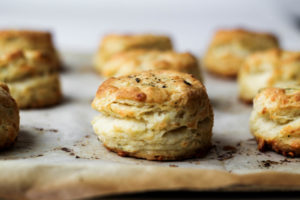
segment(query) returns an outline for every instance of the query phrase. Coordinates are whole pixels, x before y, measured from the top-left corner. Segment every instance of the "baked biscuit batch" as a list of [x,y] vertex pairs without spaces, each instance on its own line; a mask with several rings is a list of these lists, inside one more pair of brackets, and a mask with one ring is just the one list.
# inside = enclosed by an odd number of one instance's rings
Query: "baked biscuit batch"
[[16,101],[20,109],[21,108],[36,108],[48,106],[56,104],[60,101],[62,96],[60,87],[60,83],[58,71],[60,64],[57,54],[53,46],[50,33],[45,32],[21,31],[9,30],[11,31],[0,31],[0,81],[7,83],[12,96]]
[[[94,67],[98,73],[107,78],[100,86],[92,103],[92,107],[100,113],[92,122],[94,131],[105,147],[121,156],[128,156],[150,160],[178,160],[203,156],[211,149],[212,131],[214,120],[213,110],[203,82],[202,74],[196,57],[189,52],[181,53],[174,51],[171,40],[168,36],[144,34],[134,35],[111,35],[104,36],[94,60]],[[233,77],[238,75],[239,98],[249,103],[254,99],[253,109],[250,119],[250,129],[257,141],[259,150],[271,149],[286,156],[300,156],[300,52],[286,51],[280,48],[276,37],[271,34],[260,33],[239,29],[221,30],[216,33],[203,59],[204,67],[209,71],[219,75]],[[47,32],[31,31],[6,30],[0,32],[0,106],[1,112],[0,148],[8,147],[13,144],[17,137],[19,129],[19,108],[38,108],[57,104],[62,98],[59,76],[61,62],[52,42],[51,34]]]
[[101,112],[92,122],[94,130],[106,148],[117,153],[121,156],[130,156],[152,160],[178,160],[206,155],[211,145],[212,130],[213,122],[213,112],[205,88],[200,81],[188,74],[174,71],[165,70],[165,71],[156,70],[154,71],[148,71],[115,78],[110,78],[100,85],[92,104],[93,108]]

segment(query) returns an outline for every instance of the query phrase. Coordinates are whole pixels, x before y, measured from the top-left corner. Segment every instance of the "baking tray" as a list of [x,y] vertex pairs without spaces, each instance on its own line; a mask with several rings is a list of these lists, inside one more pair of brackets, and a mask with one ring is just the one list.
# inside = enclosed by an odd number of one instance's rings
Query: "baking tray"
[[287,158],[270,151],[263,153],[259,152],[255,141],[249,131],[248,123],[252,106],[241,103],[237,97],[237,86],[234,80],[217,78],[205,73],[205,84],[214,109],[215,119],[213,131],[213,147],[206,157],[199,159],[191,159],[177,162],[157,162],[119,156],[106,150],[94,134],[90,122],[98,113],[92,109],[90,105],[98,87],[104,79],[99,76],[93,71],[91,66],[92,54],[74,53],[63,53],[62,57],[65,63],[65,68],[61,75],[64,98],[63,102],[59,105],[43,109],[22,110],[20,114],[21,120],[20,134],[14,147],[0,153],[0,197],[14,199],[70,199],[100,196],[112,194],[147,191],[175,190],[212,191],[246,191],[269,190],[300,190],[300,158]]

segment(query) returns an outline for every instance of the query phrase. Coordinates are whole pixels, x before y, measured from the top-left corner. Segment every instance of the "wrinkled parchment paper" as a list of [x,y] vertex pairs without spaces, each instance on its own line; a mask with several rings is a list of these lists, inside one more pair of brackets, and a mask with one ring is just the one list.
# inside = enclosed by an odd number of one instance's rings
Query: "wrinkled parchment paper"
[[300,159],[287,158],[272,152],[261,153],[257,150],[255,142],[249,131],[248,123],[251,110],[251,106],[241,103],[237,98],[237,86],[234,80],[222,79],[205,74],[205,84],[214,108],[215,118],[213,142],[214,146],[206,157],[199,159],[193,159],[177,162],[158,162],[129,158],[120,157],[104,148],[93,133],[90,122],[98,113],[91,108],[90,104],[98,87],[103,79],[95,74],[90,66],[91,60],[91,55],[71,53],[62,55],[67,66],[61,75],[64,100],[61,104],[50,108],[26,110],[21,111],[21,125],[20,134],[14,147],[0,153],[0,197],[15,199],[70,199],[140,191],[185,189],[194,190],[255,190],[259,189],[300,190]]

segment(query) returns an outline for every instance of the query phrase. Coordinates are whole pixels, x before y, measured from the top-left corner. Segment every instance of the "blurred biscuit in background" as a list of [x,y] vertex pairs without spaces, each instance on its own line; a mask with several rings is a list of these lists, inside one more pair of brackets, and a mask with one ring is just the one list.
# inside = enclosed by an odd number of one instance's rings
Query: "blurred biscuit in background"
[[100,113],[92,122],[94,130],[97,135],[106,148],[117,153],[121,156],[129,156],[151,160],[180,160],[195,157],[203,156],[207,153],[211,146],[211,142],[213,121],[213,111],[205,88],[200,81],[185,73],[167,70],[152,70],[115,78],[115,77],[110,78],[101,84],[91,106]]
[[255,53],[249,56],[245,61],[239,72],[238,77],[239,95],[240,99],[246,102],[251,102],[261,88],[269,87],[292,88],[296,87],[300,88],[300,52],[285,51],[280,49],[274,49]]
[[43,52],[30,50],[19,50],[0,56],[0,81],[4,82],[8,85],[11,94],[18,104],[19,108],[33,108],[44,107],[56,104],[60,101],[62,96],[61,91],[59,76],[56,66],[53,65],[52,61],[52,57],[48,54]]
[[240,68],[244,61],[247,56],[255,52],[265,50],[279,46],[277,38],[273,35],[268,33],[262,33],[254,32],[242,29],[230,29],[226,30],[221,30],[217,31],[213,38],[203,59],[204,67],[209,71],[217,75],[228,77],[236,77]]
[[295,89],[290,88],[286,89],[278,88],[267,88],[260,91],[257,95],[254,100],[254,107],[251,115],[250,124],[251,132],[255,137],[258,143],[258,149],[262,151],[269,148],[273,150],[286,156],[290,156],[292,157],[300,155],[300,89]]
[[19,110],[15,101],[11,96],[9,93],[9,91],[8,87],[4,83],[0,82],[0,120],[1,118],[0,125],[0,149],[3,149],[9,147],[14,144],[18,135],[19,131],[19,122],[20,124]]
[[168,50],[172,50],[173,48],[171,39],[167,36],[163,35],[141,34],[131,35],[123,35],[112,34],[105,36],[102,40],[97,53],[94,60],[94,66],[97,71],[101,72],[101,70],[104,65],[111,57],[117,53],[135,49],[145,49]]
[[191,74],[198,79],[202,80],[201,72],[199,67],[197,58],[189,53],[179,53],[172,51],[149,50],[141,49],[132,50],[120,53],[113,56],[105,63],[101,69],[101,73],[106,77],[127,75],[144,71],[151,70],[157,70],[162,69],[179,71]]
[[36,50],[41,52],[44,54],[48,54],[48,55],[50,59],[49,60],[58,70],[61,66],[61,62],[52,40],[52,36],[50,32],[43,31],[25,30],[0,30],[0,55],[5,55],[5,54],[14,52],[18,50]]

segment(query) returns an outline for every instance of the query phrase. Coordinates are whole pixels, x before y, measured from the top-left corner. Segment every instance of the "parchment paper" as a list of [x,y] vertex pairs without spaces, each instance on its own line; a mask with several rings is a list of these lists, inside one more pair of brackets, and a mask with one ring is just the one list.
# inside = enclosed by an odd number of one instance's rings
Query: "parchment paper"
[[105,149],[94,134],[90,122],[98,113],[91,108],[90,104],[98,87],[104,79],[95,74],[90,66],[91,55],[76,53],[63,54],[66,67],[61,76],[64,97],[64,101],[59,105],[44,109],[23,110],[20,114],[21,118],[21,128],[19,137],[14,147],[0,153],[0,197],[14,199],[71,199],[121,193],[155,190],[174,190],[178,189],[201,190],[259,190],[263,189],[294,190],[300,190],[300,158],[287,158],[272,152],[261,153],[257,149],[257,145],[249,131],[248,122],[252,106],[241,103],[237,98],[237,86],[235,80],[221,79],[205,73],[205,84],[214,108],[215,118],[213,133],[213,142],[214,146],[206,157],[199,159],[193,159],[177,162],[156,162],[137,159],[120,157]]

